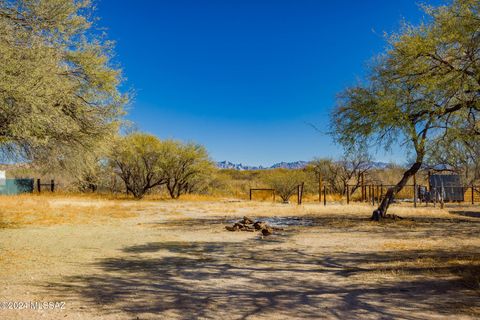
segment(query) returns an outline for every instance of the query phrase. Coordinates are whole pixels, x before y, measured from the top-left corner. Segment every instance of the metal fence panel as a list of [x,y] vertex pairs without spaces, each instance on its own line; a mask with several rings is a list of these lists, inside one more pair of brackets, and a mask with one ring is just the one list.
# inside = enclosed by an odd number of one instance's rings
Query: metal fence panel
[[446,201],[464,201],[464,195],[465,191],[461,184],[460,176],[456,175],[432,175],[429,182],[433,191],[438,193],[442,193],[443,199]]
[[2,183],[0,183],[0,195],[14,195],[24,193],[29,193],[33,192],[34,184],[34,179],[2,179]]

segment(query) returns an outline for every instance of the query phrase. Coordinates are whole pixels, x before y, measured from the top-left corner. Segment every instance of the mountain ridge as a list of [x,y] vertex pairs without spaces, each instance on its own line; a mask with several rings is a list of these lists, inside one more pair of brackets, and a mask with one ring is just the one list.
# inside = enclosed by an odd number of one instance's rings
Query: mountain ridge
[[[300,160],[291,162],[283,162],[276,163],[270,166],[255,166],[245,165],[241,163],[234,163],[225,160],[225,161],[216,162],[217,168],[222,169],[230,169],[242,171],[251,170],[263,170],[283,168],[284,169],[301,169],[305,167],[309,162]],[[372,167],[380,169],[385,168],[390,164],[383,162],[375,162],[371,162]]]

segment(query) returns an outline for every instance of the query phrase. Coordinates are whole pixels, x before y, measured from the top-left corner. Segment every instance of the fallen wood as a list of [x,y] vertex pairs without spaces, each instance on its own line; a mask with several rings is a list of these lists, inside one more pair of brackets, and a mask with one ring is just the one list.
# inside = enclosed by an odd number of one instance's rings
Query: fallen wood
[[269,226],[266,222],[260,221],[255,221],[255,222],[251,219],[247,217],[243,217],[243,219],[233,224],[233,226],[225,226],[226,230],[231,231],[242,231],[251,232],[260,231],[264,237],[273,234],[274,231],[283,230],[282,228],[277,228]]

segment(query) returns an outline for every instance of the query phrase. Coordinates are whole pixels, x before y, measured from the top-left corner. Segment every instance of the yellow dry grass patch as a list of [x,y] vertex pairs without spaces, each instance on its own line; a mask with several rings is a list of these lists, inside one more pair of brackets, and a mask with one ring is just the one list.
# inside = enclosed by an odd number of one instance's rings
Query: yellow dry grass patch
[[105,221],[109,219],[134,217],[137,215],[136,210],[138,206],[125,206],[119,201],[81,201],[84,199],[77,197],[56,197],[39,195],[37,196],[26,195],[24,196],[8,196],[0,198],[0,227],[20,227],[23,225],[37,225],[41,226],[72,223],[78,223],[80,224]]

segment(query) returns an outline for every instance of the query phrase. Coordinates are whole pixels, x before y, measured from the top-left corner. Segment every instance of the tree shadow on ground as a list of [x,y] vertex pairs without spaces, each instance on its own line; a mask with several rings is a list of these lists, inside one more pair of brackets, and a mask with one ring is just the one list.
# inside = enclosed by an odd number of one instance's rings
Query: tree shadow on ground
[[[266,239],[252,239],[242,242],[153,242],[122,248],[120,256],[102,259],[95,263],[97,273],[63,278],[63,282],[46,284],[45,290],[60,297],[80,301],[88,307],[92,307],[106,314],[125,313],[131,316],[150,317],[157,318],[162,316],[183,319],[205,318],[210,319],[227,318],[231,319],[266,318],[326,318],[423,319],[431,312],[444,317],[457,316],[471,307],[479,307],[478,291],[470,289],[464,285],[462,275],[480,272],[479,264],[453,265],[441,262],[463,258],[450,252],[413,250],[380,252],[376,253],[336,252],[323,253],[305,248],[285,249],[279,244],[289,241],[289,232]],[[435,259],[439,265],[432,271],[432,265],[410,264],[419,259]],[[399,272],[399,266],[403,266],[398,277],[391,277],[392,273]],[[465,253],[471,259],[472,255]]]
[[480,212],[478,211],[450,211],[451,214],[463,216],[476,218],[480,218]]

